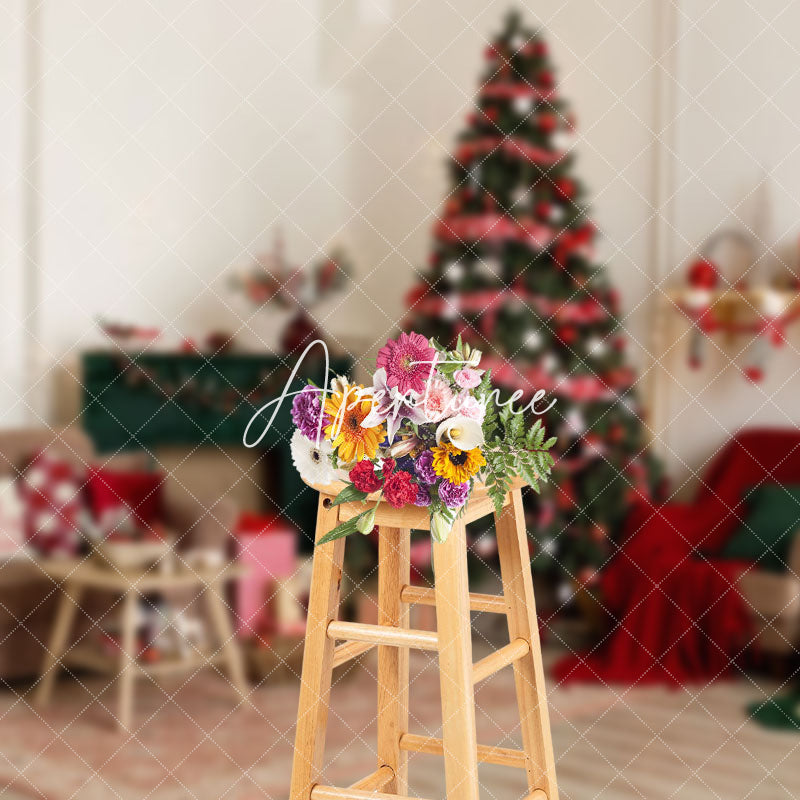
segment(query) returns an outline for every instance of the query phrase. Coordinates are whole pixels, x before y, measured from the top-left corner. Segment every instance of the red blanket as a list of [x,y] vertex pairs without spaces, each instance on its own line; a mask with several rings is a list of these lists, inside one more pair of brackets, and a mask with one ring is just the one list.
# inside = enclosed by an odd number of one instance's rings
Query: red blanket
[[638,505],[629,516],[625,543],[603,572],[601,583],[602,601],[617,622],[608,638],[591,653],[567,657],[555,665],[555,676],[562,681],[588,681],[680,684],[692,681],[713,679],[726,674],[750,638],[749,617],[735,582],[745,565],[720,560],[718,556],[729,536],[743,523],[743,493],[761,483],[800,483],[800,431],[750,430],[741,433],[712,460],[693,504]]

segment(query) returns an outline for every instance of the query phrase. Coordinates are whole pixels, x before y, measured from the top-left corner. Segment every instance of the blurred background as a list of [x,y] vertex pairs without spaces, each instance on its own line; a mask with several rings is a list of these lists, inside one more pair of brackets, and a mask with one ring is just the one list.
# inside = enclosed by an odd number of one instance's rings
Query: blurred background
[[[800,5],[792,2],[506,2],[359,0],[96,2],[85,0],[1,0],[0,34],[0,796],[11,798],[287,798],[317,500],[291,465],[288,403],[257,449],[242,446],[243,429],[259,408],[279,396],[307,343],[322,337],[330,348],[332,372],[364,378],[384,341],[402,328],[477,346],[504,392],[544,390],[556,403],[544,421],[560,442],[552,482],[525,504],[560,790],[562,798],[800,798],[800,403],[800,61],[796,39]],[[370,651],[335,672],[325,772],[330,784],[347,786],[375,768],[375,653]],[[488,744],[520,746],[513,676],[505,669],[478,688],[478,739]],[[348,540],[342,616],[376,622],[376,540],[359,536]],[[441,736],[436,660],[412,655],[411,730]],[[499,591],[496,544],[490,527],[469,527],[473,591]],[[524,774],[504,766],[481,767],[484,797],[525,797]],[[444,796],[439,757],[415,753],[410,764],[414,796]],[[476,612],[476,658],[507,642],[504,620]],[[427,533],[412,544],[413,581],[433,581]],[[324,362],[317,350],[304,359],[297,377],[324,381]],[[434,629],[433,609],[414,606],[413,627]]]

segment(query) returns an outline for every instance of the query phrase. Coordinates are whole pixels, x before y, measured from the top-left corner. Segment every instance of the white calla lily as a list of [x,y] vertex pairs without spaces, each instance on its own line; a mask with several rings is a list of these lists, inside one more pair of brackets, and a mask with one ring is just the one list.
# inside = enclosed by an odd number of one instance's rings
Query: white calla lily
[[441,444],[443,440],[464,451],[471,450],[484,444],[484,438],[481,424],[476,421],[465,416],[458,415],[445,420],[436,428],[436,444]]

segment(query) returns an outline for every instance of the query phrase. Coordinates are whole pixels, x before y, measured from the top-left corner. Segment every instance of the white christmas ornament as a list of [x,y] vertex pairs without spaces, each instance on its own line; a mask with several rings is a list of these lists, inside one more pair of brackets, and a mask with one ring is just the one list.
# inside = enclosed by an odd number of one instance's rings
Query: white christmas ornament
[[460,303],[458,294],[451,294],[445,297],[445,304],[442,313],[443,318],[447,320],[455,320],[459,315]]
[[787,299],[781,292],[770,288],[765,288],[761,295],[761,300],[760,304],[763,314],[769,318],[773,318],[781,316],[787,308]]
[[563,582],[557,587],[556,594],[558,602],[565,605],[571,602],[575,596],[575,592],[572,586],[569,582]]
[[581,413],[578,409],[574,408],[568,411],[564,419],[564,425],[568,432],[574,434],[579,435],[584,432],[586,428],[585,421]]
[[559,362],[557,358],[553,354],[549,353],[542,358],[542,367],[546,372],[551,373],[559,366]]
[[444,270],[444,275],[449,279],[453,281],[460,281],[464,276],[465,270],[461,262],[455,261],[448,265]]
[[608,345],[603,340],[598,337],[591,337],[587,343],[587,351],[592,355],[596,357],[601,357],[607,353],[608,349]]
[[515,189],[512,193],[512,200],[514,205],[522,204],[525,200],[529,198],[531,190],[531,187],[525,186],[520,186]]
[[526,335],[523,342],[524,347],[530,350],[536,350],[542,345],[542,337],[539,331],[529,331]]
[[521,115],[527,115],[531,113],[533,106],[533,98],[528,95],[523,95],[515,98],[512,102],[512,106],[515,112]]
[[557,544],[555,540],[551,538],[547,538],[542,540],[541,545],[541,550],[546,554],[550,556],[556,555],[557,548]]

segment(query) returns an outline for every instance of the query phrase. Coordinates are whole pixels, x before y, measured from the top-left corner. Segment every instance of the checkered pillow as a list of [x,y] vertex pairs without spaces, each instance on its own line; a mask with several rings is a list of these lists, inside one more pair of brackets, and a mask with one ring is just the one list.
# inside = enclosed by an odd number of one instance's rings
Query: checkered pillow
[[24,506],[24,522],[26,539],[35,551],[46,556],[67,556],[76,554],[80,541],[78,520],[82,507],[79,477],[74,467],[66,460],[43,451],[38,453],[23,474],[20,481],[20,493]]

